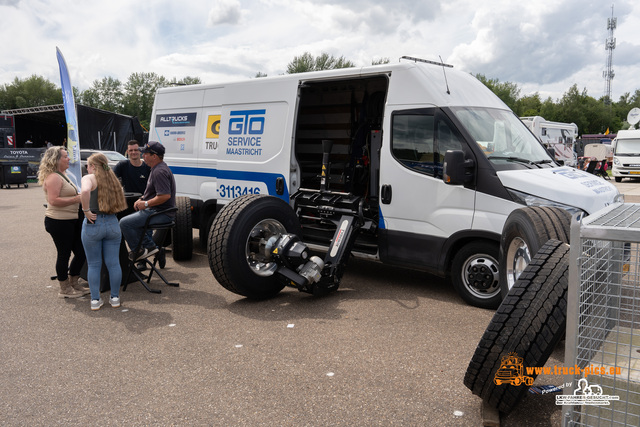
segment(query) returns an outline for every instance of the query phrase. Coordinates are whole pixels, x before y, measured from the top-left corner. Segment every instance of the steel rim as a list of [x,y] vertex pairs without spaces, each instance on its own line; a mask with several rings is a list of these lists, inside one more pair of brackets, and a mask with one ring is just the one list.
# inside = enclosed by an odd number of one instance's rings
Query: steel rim
[[498,260],[488,255],[484,254],[482,255],[474,255],[466,260],[461,273],[463,282],[468,291],[475,296],[482,299],[488,299],[493,297],[500,292],[499,281],[499,277]]
[[254,226],[248,236],[245,249],[246,260],[249,267],[256,275],[264,277],[273,275],[278,266],[274,260],[271,252],[279,236],[287,233],[286,228],[278,221],[274,219],[265,219]]
[[507,283],[508,289],[512,288],[524,270],[531,261],[531,255],[527,244],[521,237],[516,237],[511,242],[507,251]]

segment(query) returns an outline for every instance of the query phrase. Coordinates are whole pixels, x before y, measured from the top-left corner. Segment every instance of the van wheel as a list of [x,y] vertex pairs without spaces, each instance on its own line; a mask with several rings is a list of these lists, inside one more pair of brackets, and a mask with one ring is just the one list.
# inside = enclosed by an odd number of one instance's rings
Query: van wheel
[[214,219],[208,242],[208,254],[209,266],[217,281],[227,290],[249,298],[260,299],[272,297],[281,291],[284,286],[273,274],[277,266],[255,249],[263,244],[272,236],[289,233],[301,235],[301,228],[297,217],[291,207],[281,199],[266,195],[246,195],[233,200],[224,207]]
[[622,181],[622,177],[615,177],[615,182],[620,183]]
[[502,298],[500,294],[498,261],[499,247],[497,243],[487,242],[473,242],[461,248],[456,254],[452,263],[451,275],[453,287],[465,302],[476,307],[494,309],[498,307]]
[[[509,413],[521,399],[538,374],[534,372],[527,372],[525,368],[543,367],[565,332],[566,324],[567,293],[569,258],[569,245],[556,240],[550,240],[543,245],[517,281],[494,315],[480,341],[470,362],[464,378],[464,383],[474,394],[479,396],[490,405],[505,413]],[[519,386],[505,384],[495,377],[505,356],[515,356],[522,367],[521,375],[526,376]]]
[[176,225],[173,231],[172,242],[173,242],[172,255],[174,260],[179,261],[189,260],[192,258],[193,248],[193,235],[192,216],[190,199],[187,197],[176,197],[176,205],[178,209],[176,216]]
[[514,210],[506,220],[502,233],[499,258],[501,268],[499,274],[501,295],[504,299],[508,293],[540,247],[550,239],[553,239],[569,243],[571,215],[566,210],[555,207],[527,207]]

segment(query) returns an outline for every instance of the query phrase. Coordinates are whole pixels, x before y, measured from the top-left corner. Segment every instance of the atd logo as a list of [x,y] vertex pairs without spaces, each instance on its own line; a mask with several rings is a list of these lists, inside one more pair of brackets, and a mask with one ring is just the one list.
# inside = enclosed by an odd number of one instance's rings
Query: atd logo
[[503,357],[499,368],[494,377],[494,383],[497,385],[506,384],[510,384],[515,386],[519,386],[523,384],[530,386],[534,383],[534,378],[529,376],[524,375],[524,371],[523,358],[518,356],[516,353],[510,353]]

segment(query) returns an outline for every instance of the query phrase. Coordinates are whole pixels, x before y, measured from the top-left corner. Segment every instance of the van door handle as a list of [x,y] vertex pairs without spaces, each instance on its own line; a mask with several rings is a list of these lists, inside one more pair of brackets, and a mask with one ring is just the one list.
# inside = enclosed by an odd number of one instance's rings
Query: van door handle
[[386,184],[381,186],[381,200],[383,204],[390,204],[392,199],[392,189],[391,185]]

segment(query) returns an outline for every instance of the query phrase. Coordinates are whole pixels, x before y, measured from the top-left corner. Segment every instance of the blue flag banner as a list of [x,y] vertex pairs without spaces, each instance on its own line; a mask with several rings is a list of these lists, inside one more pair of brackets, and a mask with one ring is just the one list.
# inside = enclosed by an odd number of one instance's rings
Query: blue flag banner
[[67,66],[61,51],[56,46],[57,55],[60,71],[61,85],[65,114],[67,125],[67,149],[70,159],[69,169],[67,171],[69,177],[80,190],[81,173],[80,148],[78,137],[77,114],[73,91],[73,88],[70,82]]

